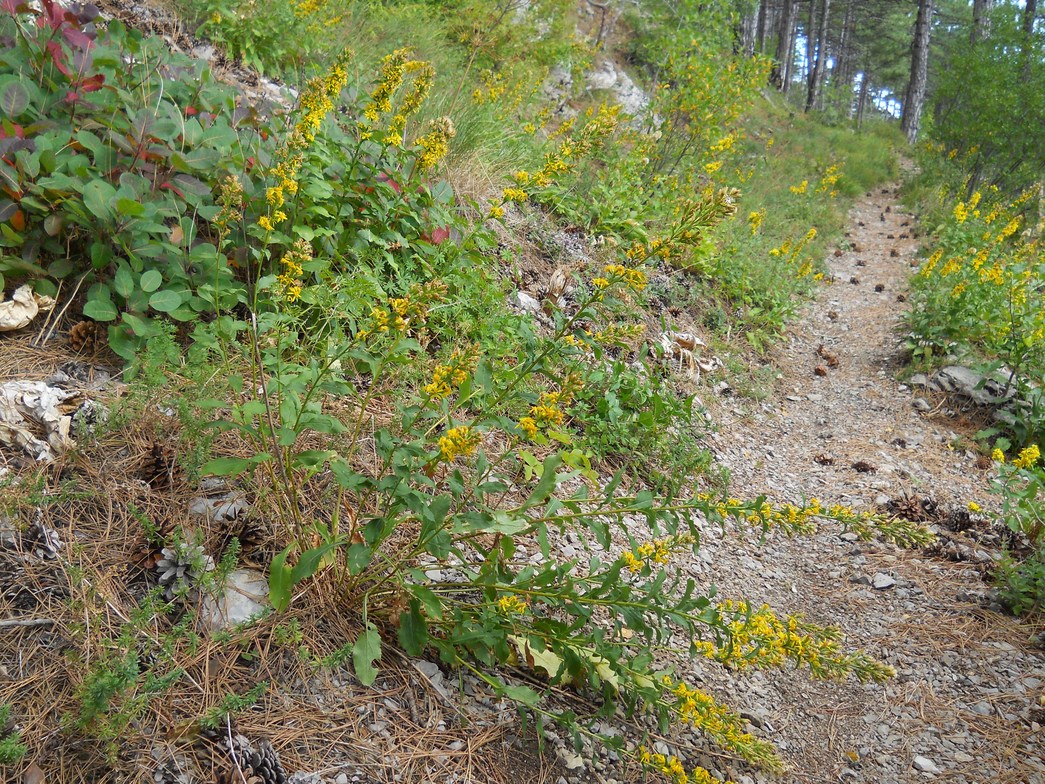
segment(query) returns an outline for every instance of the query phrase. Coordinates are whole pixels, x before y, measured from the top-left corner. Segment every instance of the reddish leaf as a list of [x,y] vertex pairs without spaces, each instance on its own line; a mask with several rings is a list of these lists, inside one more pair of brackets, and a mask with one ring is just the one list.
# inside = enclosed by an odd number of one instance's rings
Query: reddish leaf
[[80,89],[85,93],[93,92],[101,89],[105,80],[105,76],[102,74],[96,74],[81,81],[80,85]]
[[64,99],[66,103],[72,104],[79,100],[80,96],[77,92],[73,91],[67,91]]
[[185,199],[184,191],[182,191],[170,182],[165,182],[159,186],[162,189],[167,189],[173,192],[181,198]]
[[61,73],[68,77],[72,76],[71,72],[65,62],[65,53],[61,46],[57,41],[52,40],[47,42],[46,49],[50,54],[55,65]]
[[199,113],[196,108],[192,106],[185,107],[185,116],[190,117],[194,116]]
[[394,180],[391,176],[384,172],[380,172],[377,176],[377,180],[380,182],[388,183],[398,195],[402,191],[402,186]]
[[450,226],[445,226],[443,227],[436,227],[431,230],[431,232],[423,234],[421,238],[425,241],[435,245],[438,245],[447,240],[450,236]]

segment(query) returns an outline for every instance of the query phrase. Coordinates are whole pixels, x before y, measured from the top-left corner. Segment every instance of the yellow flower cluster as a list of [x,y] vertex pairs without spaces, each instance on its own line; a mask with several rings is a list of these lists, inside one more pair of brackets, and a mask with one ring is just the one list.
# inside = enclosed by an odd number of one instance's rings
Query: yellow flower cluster
[[431,169],[449,153],[449,142],[456,134],[454,126],[449,117],[443,117],[430,121],[428,133],[418,139],[416,144],[422,151],[418,158],[418,169],[423,172]]
[[[529,186],[533,188],[544,188],[551,184],[555,178],[574,169],[578,161],[604,142],[607,137],[616,130],[619,124],[620,107],[600,105],[598,109],[590,108],[585,113],[586,123],[574,134],[575,120],[571,119],[563,123],[551,137],[559,140],[556,150],[547,154],[543,166],[535,172],[517,171],[512,176],[518,186]],[[501,218],[505,214],[504,205],[510,202],[524,202],[530,194],[521,187],[509,187],[504,190],[501,202],[490,206],[489,218]]]
[[450,395],[454,389],[466,380],[467,374],[460,368],[447,365],[438,365],[433,372],[432,381],[423,387],[424,393],[434,400],[440,400]]
[[656,771],[664,776],[670,784],[734,784],[730,781],[720,782],[716,779],[704,768],[696,767],[687,772],[680,760],[674,756],[667,756],[657,753],[651,753],[644,747],[639,747],[638,758],[641,764]]
[[391,120],[384,138],[385,144],[396,145],[402,145],[407,120],[419,110],[430,92],[435,73],[431,64],[423,61],[408,61],[404,67],[405,73],[413,75],[413,82],[410,90],[406,95]]
[[429,309],[432,303],[444,301],[447,293],[447,285],[441,281],[435,280],[422,284],[414,284],[405,297],[388,299],[388,308],[373,307],[371,311],[372,327],[357,333],[357,338],[362,339],[373,333],[387,332],[392,328],[401,332],[409,330],[415,333],[424,333]]
[[405,82],[407,76],[412,77],[412,87],[392,117],[382,139],[385,144],[402,145],[407,120],[418,111],[429,93],[434,79],[434,70],[429,62],[410,59],[411,49],[401,47],[383,58],[380,73],[380,80],[371,93],[369,102],[363,111],[364,119],[359,124],[362,139],[371,138],[382,114],[392,113],[392,98]]
[[218,188],[217,201],[220,206],[220,211],[213,221],[219,232],[223,235],[228,231],[229,224],[238,220],[241,216],[243,205],[243,189],[242,184],[238,178],[232,175],[228,175],[220,183]]
[[522,417],[517,426],[526,438],[533,439],[537,434],[539,428],[551,426],[560,426],[564,424],[566,416],[563,407],[570,404],[583,383],[582,378],[577,374],[570,374],[562,381],[560,391],[541,393],[537,402],[530,407],[528,416]]
[[838,192],[836,187],[841,177],[841,173],[837,165],[830,165],[817,185],[816,193],[823,193],[828,192],[832,198],[836,196]]
[[296,125],[296,129],[308,144],[312,142],[324,119],[334,107],[335,102],[347,84],[348,78],[347,61],[352,54],[346,50],[339,55],[324,76],[312,78],[308,81],[300,99],[299,108],[300,116]]
[[736,669],[757,668],[778,668],[789,662],[797,666],[808,666],[815,678],[841,678],[853,673],[861,682],[883,681],[896,675],[893,668],[872,659],[862,652],[846,654],[841,651],[839,643],[840,630],[807,623],[799,615],[790,615],[783,619],[778,618],[766,604],[754,610],[746,601],[725,600],[716,607],[728,634],[726,644],[718,645],[705,641],[694,641],[694,648],[709,658]]
[[523,614],[528,608],[528,602],[516,595],[512,594],[503,596],[498,600],[498,608],[504,615]]
[[333,108],[335,102],[347,83],[347,62],[352,53],[346,50],[337,57],[326,75],[309,80],[299,100],[299,117],[279,154],[280,162],[269,171],[277,183],[265,189],[266,200],[270,213],[259,218],[258,225],[267,232],[272,232],[281,223],[287,220],[287,215],[282,209],[288,197],[296,194],[298,190],[298,174],[304,159],[303,151],[313,141],[325,117]]
[[1037,444],[1032,444],[1022,450],[1016,458],[1012,461],[1012,465],[1019,469],[1028,469],[1034,466],[1038,461],[1041,455],[1040,450]]
[[281,260],[281,270],[276,279],[279,290],[279,294],[285,301],[292,303],[300,298],[302,290],[303,265],[313,259],[313,248],[305,239],[298,239],[290,250],[286,252]]
[[876,534],[887,540],[902,546],[914,546],[927,544],[935,538],[927,529],[903,519],[882,517],[869,510],[859,512],[849,507],[838,504],[825,506],[815,497],[802,506],[787,503],[775,506],[767,501],[747,502],[734,498],[716,499],[707,493],[698,493],[694,499],[704,506],[708,514],[721,519],[731,518],[738,521],[758,525],[766,529],[778,528],[789,534],[806,534],[816,531],[816,518],[831,520],[841,524],[864,539],[870,539]]
[[618,264],[609,264],[604,267],[604,271],[609,277],[611,281],[616,280],[623,281],[628,287],[637,292],[645,288],[648,283],[648,279],[645,273],[641,269],[637,269],[628,268]]
[[488,69],[485,69],[478,74],[483,87],[476,88],[473,92],[472,97],[473,101],[478,105],[495,102],[503,95],[507,87],[502,74],[493,72]]
[[474,431],[468,426],[459,426],[448,430],[438,441],[441,459],[447,462],[451,462],[459,456],[467,457],[473,454],[481,441],[481,434]]
[[763,222],[765,217],[765,210],[761,211],[753,211],[749,214],[748,219],[752,235],[756,234]]
[[1004,463],[1006,459],[1005,454],[1003,450],[997,447],[992,450],[991,456],[992,460],[1002,463]]
[[633,551],[626,551],[622,553],[621,560],[624,566],[631,572],[636,573],[653,564],[666,564],[670,559],[672,552],[692,546],[696,540],[692,535],[684,534],[649,541],[640,545]]
[[806,193],[809,184],[807,180],[803,180],[799,185],[795,186],[790,186],[789,190],[794,194],[799,195]]
[[745,721],[727,708],[718,704],[711,696],[682,682],[674,682],[669,676],[664,675],[661,682],[666,691],[664,698],[669,707],[680,721],[707,735],[724,748],[751,762],[764,765],[770,770],[779,771],[782,764],[774,751],[772,744],[757,738],[745,731]]

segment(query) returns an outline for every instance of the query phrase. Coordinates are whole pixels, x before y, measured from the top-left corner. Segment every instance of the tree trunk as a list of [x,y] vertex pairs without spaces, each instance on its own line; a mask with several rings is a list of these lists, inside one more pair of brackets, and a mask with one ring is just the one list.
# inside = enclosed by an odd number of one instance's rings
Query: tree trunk
[[816,36],[815,61],[812,66],[809,80],[805,112],[809,111],[818,105],[826,72],[828,23],[830,0],[820,0],[820,11],[819,26]]
[[765,54],[765,47],[768,19],[768,10],[769,0],[761,0],[758,5],[756,29],[756,49],[761,54]]
[[989,36],[990,20],[989,16],[994,4],[994,0],[973,0],[973,23],[970,34],[970,43],[974,45],[979,41],[984,40]]
[[846,116],[852,117],[852,97],[853,76],[852,72],[853,56],[853,41],[854,11],[855,1],[847,0],[843,24],[839,42],[837,60],[832,76],[832,85],[836,87],[841,99],[844,103]]
[[796,0],[783,0],[783,6],[779,16],[778,37],[774,69],[770,80],[782,93],[786,94],[790,85],[791,73],[791,65],[793,61],[794,35],[796,16]]
[[1031,75],[1031,66],[1034,47],[1034,43],[1033,39],[1037,5],[1037,0],[1026,0],[1023,13],[1023,22],[1022,26],[1024,39],[1022,44],[1023,48],[1022,55],[1024,61],[1023,66],[1023,74],[1024,80],[1028,80]]
[[870,77],[868,73],[865,69],[861,79],[861,86],[857,106],[857,112],[856,121],[858,130],[862,126],[865,114],[866,106],[870,91]]
[[900,128],[904,131],[909,144],[913,144],[918,134],[926,90],[928,62],[934,0],[920,0],[912,45],[911,74],[904,101]]
[[816,19],[818,0],[809,0],[809,14],[807,23],[805,28],[806,48],[806,76],[807,86],[812,77],[815,57]]

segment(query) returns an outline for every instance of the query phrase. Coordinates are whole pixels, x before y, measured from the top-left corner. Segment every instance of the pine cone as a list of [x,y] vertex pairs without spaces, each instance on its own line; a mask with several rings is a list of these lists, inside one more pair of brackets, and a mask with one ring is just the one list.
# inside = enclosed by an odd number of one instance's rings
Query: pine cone
[[73,326],[68,337],[71,348],[78,353],[93,354],[98,352],[106,343],[107,337],[104,327],[99,323],[91,321],[82,321]]
[[142,478],[153,490],[168,490],[181,481],[183,477],[182,468],[176,463],[176,456],[173,450],[154,441],[140,473]]
[[164,547],[161,551],[162,558],[156,562],[155,569],[159,576],[159,582],[165,589],[164,595],[167,601],[174,601],[182,592],[191,600],[195,600],[198,593],[196,587],[204,574],[215,569],[214,562],[201,545],[193,545],[183,541],[174,547]]
[[282,766],[277,753],[268,740],[262,740],[255,746],[244,735],[236,734],[231,739],[231,744],[227,741],[221,744],[230,754],[250,784],[287,784],[288,777]]

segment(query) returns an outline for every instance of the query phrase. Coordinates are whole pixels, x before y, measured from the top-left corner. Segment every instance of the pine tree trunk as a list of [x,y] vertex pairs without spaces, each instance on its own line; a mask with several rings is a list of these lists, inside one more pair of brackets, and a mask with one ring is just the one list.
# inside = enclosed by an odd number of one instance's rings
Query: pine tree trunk
[[819,25],[816,36],[815,57],[810,73],[805,111],[809,111],[818,105],[826,72],[828,23],[830,0],[820,0],[820,10]]
[[790,85],[791,75],[791,65],[793,61],[794,39],[794,33],[797,9],[795,0],[783,0],[783,6],[779,16],[778,36],[775,63],[771,77],[771,81],[782,93],[786,94]]
[[974,45],[978,42],[986,39],[989,35],[990,20],[989,16],[994,4],[994,0],[973,0],[973,23],[970,34],[970,43]]
[[846,116],[851,117],[853,101],[852,90],[853,76],[852,72],[853,56],[853,45],[854,7],[856,3],[852,0],[847,0],[845,8],[845,12],[841,35],[838,48],[838,56],[835,69],[832,75],[832,83],[838,90],[844,105]]
[[807,88],[812,78],[815,58],[816,18],[818,0],[809,0],[809,14],[807,23],[805,28],[806,48],[806,72],[805,76],[807,84]]
[[758,5],[756,29],[756,48],[759,54],[765,54],[765,47],[768,18],[768,10],[769,0],[761,0]]
[[934,0],[919,0],[919,6],[912,45],[911,74],[904,101],[900,128],[904,131],[909,144],[913,144],[917,136],[926,92],[928,62]]
[[1022,27],[1024,36],[1022,56],[1024,61],[1023,66],[1023,76],[1025,80],[1029,79],[1031,75],[1031,59],[1033,54],[1034,44],[1033,37],[1037,6],[1037,0],[1026,0],[1023,13],[1023,23]]
[[857,114],[856,118],[857,128],[862,127],[865,114],[866,106],[870,93],[870,76],[865,68],[861,81],[861,86],[857,106]]

